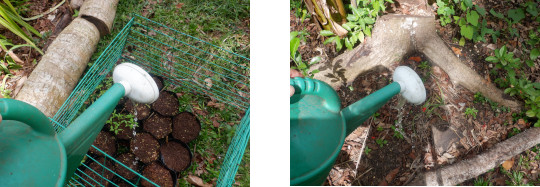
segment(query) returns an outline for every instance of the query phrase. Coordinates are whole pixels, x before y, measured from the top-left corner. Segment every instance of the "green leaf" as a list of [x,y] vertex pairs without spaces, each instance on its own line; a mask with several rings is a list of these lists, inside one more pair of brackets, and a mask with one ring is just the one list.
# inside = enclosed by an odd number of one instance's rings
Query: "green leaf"
[[503,45],[503,48],[502,46],[498,52],[500,53],[498,54],[500,57],[504,57],[507,55],[505,55],[507,50],[506,45]]
[[356,33],[352,33],[351,37],[350,38],[351,43],[354,45],[356,44],[357,41],[358,43],[358,35]]
[[537,56],[540,56],[540,50],[537,48],[533,48],[535,49],[531,50],[530,54],[530,58],[531,60],[535,60],[539,57]]
[[329,43],[331,43],[336,42],[336,38],[339,40],[339,37],[336,36],[336,37],[331,37],[325,40],[323,43],[325,45]]
[[485,9],[477,5],[475,5],[476,10],[479,14],[483,16],[483,17],[486,16],[487,13]]
[[492,56],[490,56],[485,59],[485,60],[489,62],[494,62],[495,63],[499,61],[496,57]]
[[298,67],[300,70],[307,69],[307,65],[305,63],[301,62],[299,62]]
[[332,36],[335,34],[331,31],[327,30],[321,30],[320,33],[320,35],[328,37],[328,36]]
[[530,116],[531,118],[536,116],[536,112],[532,110],[528,110],[526,113],[526,114],[529,118]]
[[360,17],[353,14],[348,14],[347,16],[347,20],[351,22],[354,22],[358,20],[359,18]]
[[530,60],[527,60],[525,61],[526,63],[529,67],[533,67],[534,65],[534,61]]
[[351,24],[354,24],[352,22],[348,22],[346,23],[341,25],[343,28],[350,32],[352,31],[351,28]]
[[531,2],[529,3],[526,9],[526,10],[528,13],[535,17],[538,16],[538,10],[536,8],[536,4]]
[[365,19],[364,17],[364,22],[367,24],[374,24],[375,23],[375,19],[374,18],[366,17]]
[[295,38],[298,34],[298,32],[296,31],[292,31],[294,32],[290,32],[290,40],[294,40],[292,39]]
[[473,10],[473,11],[468,12],[467,15],[467,22],[473,25],[473,26],[477,26],[478,24],[478,22],[479,16],[477,12]]
[[300,39],[295,37],[296,38],[293,38],[290,42],[290,55],[293,59],[296,55],[296,53],[299,47],[300,43]]
[[494,16],[501,19],[504,19],[504,15],[503,15],[500,13],[498,13],[492,9],[489,11],[493,16]]
[[465,0],[463,1],[465,5],[466,6],[469,8],[472,8],[473,6],[472,0]]
[[357,36],[358,36],[358,39],[361,43],[364,42],[364,33],[363,32],[359,32]]
[[525,18],[525,16],[524,11],[520,8],[516,8],[518,9],[512,9],[508,11],[508,15],[513,21],[513,23],[516,23]]
[[368,27],[364,30],[365,36],[366,34],[369,38],[371,35],[371,28]]
[[335,38],[336,43],[336,47],[337,51],[340,51],[342,47],[342,43],[340,38],[337,36],[335,36],[336,40]]
[[316,69],[317,70],[313,70],[311,73],[311,74],[315,74],[320,72],[320,70]]
[[472,39],[473,35],[474,29],[473,27],[469,25],[464,25],[466,26],[461,27],[461,35],[468,39]]
[[463,37],[461,37],[459,41],[459,45],[462,46],[466,45],[465,44],[465,38]]
[[345,38],[345,46],[346,46],[348,50],[352,50],[353,48],[353,46],[350,41],[349,38]]

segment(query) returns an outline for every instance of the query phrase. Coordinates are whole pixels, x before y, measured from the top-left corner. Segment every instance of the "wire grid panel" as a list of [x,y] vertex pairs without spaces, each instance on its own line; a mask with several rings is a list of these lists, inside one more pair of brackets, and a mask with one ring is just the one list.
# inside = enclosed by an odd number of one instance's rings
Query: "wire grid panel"
[[[114,39],[100,56],[81,80],[68,99],[54,117],[55,127],[59,133],[75,118],[83,104],[105,78],[119,60],[134,63],[153,74],[164,78],[178,89],[184,91],[190,91],[207,95],[212,99],[235,107],[240,110],[247,110],[246,114],[239,125],[228,149],[219,175],[218,186],[231,186],[234,182],[234,178],[249,139],[249,59],[223,48],[214,45],[138,15],[134,16]],[[117,182],[110,180],[111,176],[116,176],[116,181],[130,185],[138,185],[142,179],[158,186],[153,182],[119,162],[115,158],[92,146],[105,155],[99,159],[87,154],[87,159],[99,164],[98,171],[92,167],[82,164],[68,185],[75,185],[106,186],[110,185],[117,186]],[[137,175],[136,180],[127,180],[112,170],[110,164],[116,164],[129,170]]]

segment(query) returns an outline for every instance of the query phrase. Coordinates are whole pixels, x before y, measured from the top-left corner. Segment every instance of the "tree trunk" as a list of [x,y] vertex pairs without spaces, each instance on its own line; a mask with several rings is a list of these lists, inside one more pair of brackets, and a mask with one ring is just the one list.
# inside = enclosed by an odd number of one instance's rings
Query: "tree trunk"
[[76,85],[80,77],[87,66],[87,64],[95,50],[100,37],[100,33],[95,25],[84,19],[77,18],[63,30],[51,44],[39,63],[28,78],[19,92],[14,98],[18,100],[24,101],[36,107],[47,116],[52,117],[58,110],[70,94]]
[[314,78],[328,82],[335,90],[344,84],[350,85],[358,75],[377,66],[383,66],[393,71],[399,64],[405,56],[414,52],[420,52],[427,56],[433,64],[441,67],[449,76],[454,84],[458,84],[473,92],[480,92],[488,98],[510,108],[515,111],[519,110],[523,107],[520,102],[503,98],[504,93],[493,85],[481,77],[473,70],[461,62],[454,54],[440,37],[436,34],[435,23],[435,17],[431,16],[414,16],[392,15],[386,15],[379,18],[376,22],[373,31],[373,35],[364,42],[354,49],[346,52],[327,63],[323,63],[312,66],[311,70],[319,69],[321,71],[315,75]]
[[82,18],[86,19],[96,25],[102,36],[109,34],[112,28],[113,22],[115,17],[116,9],[119,0],[85,0],[80,9],[79,13]]

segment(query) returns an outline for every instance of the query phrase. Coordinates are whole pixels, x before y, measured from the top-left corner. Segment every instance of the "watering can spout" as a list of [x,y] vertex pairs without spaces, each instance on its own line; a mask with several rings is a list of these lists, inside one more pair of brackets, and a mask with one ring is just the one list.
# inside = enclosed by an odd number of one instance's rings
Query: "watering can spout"
[[341,110],[341,114],[345,119],[347,125],[346,134],[348,135],[351,133],[366,120],[382,107],[386,103],[394,96],[400,92],[401,88],[399,83],[395,82],[369,95],[347,107]]

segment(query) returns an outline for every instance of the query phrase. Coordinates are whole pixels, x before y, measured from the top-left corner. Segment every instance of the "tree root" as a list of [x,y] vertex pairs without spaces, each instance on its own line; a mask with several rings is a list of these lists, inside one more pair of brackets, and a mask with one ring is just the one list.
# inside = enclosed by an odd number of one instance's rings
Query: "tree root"
[[336,90],[343,84],[351,84],[358,75],[377,66],[383,66],[393,71],[400,61],[407,55],[416,52],[423,53],[433,64],[438,66],[446,72],[454,85],[460,85],[472,92],[480,92],[489,99],[508,107],[514,111],[522,110],[522,103],[509,99],[505,99],[504,93],[489,82],[484,79],[473,70],[461,62],[448,47],[444,41],[436,34],[435,21],[435,17],[431,16],[415,16],[393,15],[386,15],[379,18],[375,24],[372,37],[351,51],[346,52],[332,60],[332,62],[318,64],[311,67],[312,70],[317,69],[321,70],[313,77],[328,83]]
[[497,144],[491,149],[468,160],[464,160],[455,164],[443,167],[433,171],[428,171],[417,176],[409,185],[427,185],[431,186],[440,185],[456,185],[487,172],[487,171],[496,167],[506,160],[507,160],[540,143],[540,136],[537,135],[540,133],[540,128],[532,128],[528,130],[512,137],[502,142]]

